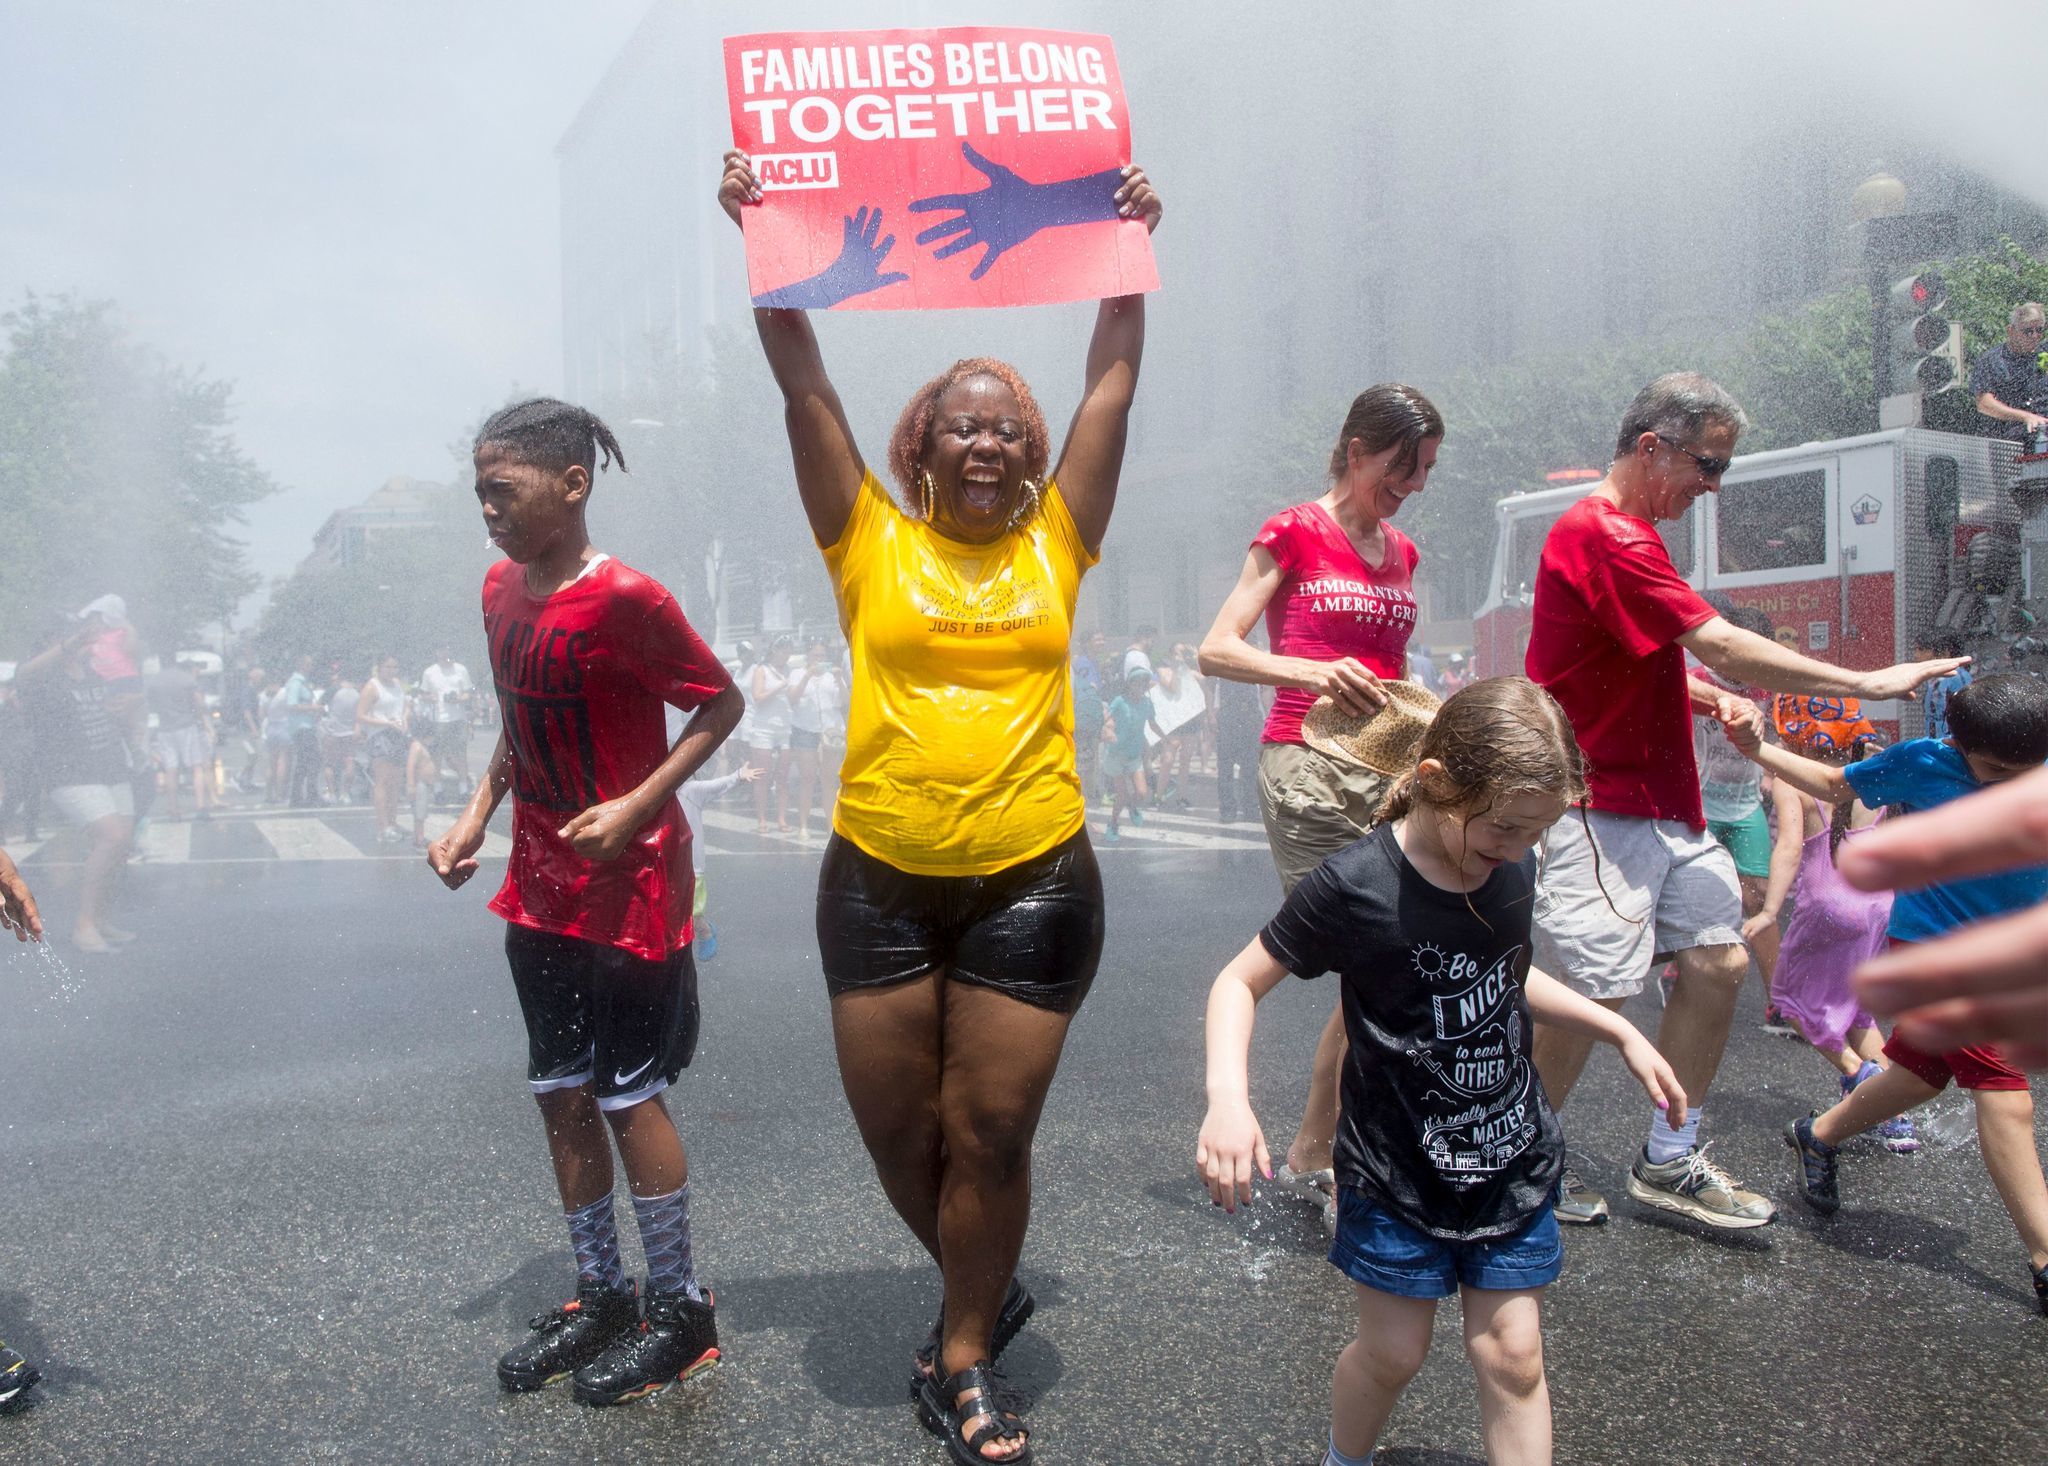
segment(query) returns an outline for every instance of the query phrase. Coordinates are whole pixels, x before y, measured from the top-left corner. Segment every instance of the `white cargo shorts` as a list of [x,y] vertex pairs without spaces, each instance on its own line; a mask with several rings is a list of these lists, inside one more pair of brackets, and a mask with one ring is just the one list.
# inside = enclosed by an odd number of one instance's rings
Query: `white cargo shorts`
[[1591,1000],[1629,998],[1642,990],[1654,963],[1687,949],[1741,943],[1741,896],[1733,858],[1711,835],[1681,822],[1603,812],[1570,810],[1544,837],[1534,908],[1536,964]]

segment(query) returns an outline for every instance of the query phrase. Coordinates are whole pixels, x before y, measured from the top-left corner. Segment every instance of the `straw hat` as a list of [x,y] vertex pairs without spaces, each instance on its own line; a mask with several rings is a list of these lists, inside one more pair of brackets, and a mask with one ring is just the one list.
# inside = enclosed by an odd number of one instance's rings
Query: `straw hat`
[[1417,747],[1442,702],[1422,685],[1406,681],[1383,681],[1380,685],[1388,695],[1388,702],[1369,716],[1362,717],[1341,711],[1330,697],[1319,698],[1302,719],[1303,741],[1318,751],[1341,762],[1359,765],[1383,774],[1399,777],[1413,766]]

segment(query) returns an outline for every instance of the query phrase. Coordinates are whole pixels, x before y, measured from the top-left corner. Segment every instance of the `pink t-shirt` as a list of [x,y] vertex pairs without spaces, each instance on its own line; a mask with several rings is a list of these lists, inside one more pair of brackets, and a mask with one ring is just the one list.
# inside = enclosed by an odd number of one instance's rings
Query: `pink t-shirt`
[[[1419,555],[1412,541],[1388,523],[1381,526],[1386,545],[1381,565],[1367,566],[1331,513],[1314,501],[1284,510],[1264,523],[1252,543],[1267,548],[1284,576],[1265,610],[1269,648],[1275,653],[1329,663],[1351,656],[1382,678],[1399,679],[1405,671],[1406,645],[1417,623],[1417,606],[1410,587]],[[1302,743],[1301,721],[1317,696],[1304,688],[1279,689],[1262,733],[1262,742]]]

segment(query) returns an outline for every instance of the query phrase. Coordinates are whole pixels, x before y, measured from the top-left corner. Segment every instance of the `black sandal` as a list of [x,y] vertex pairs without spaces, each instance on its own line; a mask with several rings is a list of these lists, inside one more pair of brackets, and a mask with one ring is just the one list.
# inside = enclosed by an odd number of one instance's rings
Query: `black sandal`
[[[919,1418],[927,1429],[944,1439],[957,1466],[1029,1466],[1033,1459],[1028,1433],[1017,1413],[1002,1408],[996,1400],[990,1362],[982,1361],[956,1373],[942,1382],[926,1380],[919,1392]],[[989,1443],[1025,1440],[1024,1448],[1013,1455],[1001,1458],[984,1455],[981,1448]],[[970,1390],[979,1392],[963,1404],[957,1398]]]
[[[1014,1274],[991,1335],[990,1361],[997,1360],[1035,1311],[1035,1300]],[[936,1379],[944,1316],[942,1311],[931,1327],[926,1341],[915,1353],[917,1371],[910,1382],[912,1394],[916,1395],[926,1381]]]

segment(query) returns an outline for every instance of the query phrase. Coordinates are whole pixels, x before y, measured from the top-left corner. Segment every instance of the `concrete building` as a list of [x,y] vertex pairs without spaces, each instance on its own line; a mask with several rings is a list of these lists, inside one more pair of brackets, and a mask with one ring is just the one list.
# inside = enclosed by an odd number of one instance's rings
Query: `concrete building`
[[451,491],[447,485],[395,475],[360,504],[334,512],[315,533],[313,547],[301,568],[337,567],[352,564],[359,558],[367,544],[383,538],[424,531],[436,523],[437,506],[445,502]]

